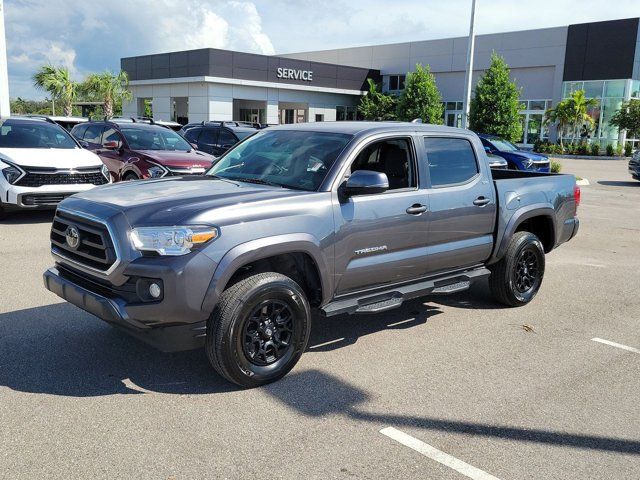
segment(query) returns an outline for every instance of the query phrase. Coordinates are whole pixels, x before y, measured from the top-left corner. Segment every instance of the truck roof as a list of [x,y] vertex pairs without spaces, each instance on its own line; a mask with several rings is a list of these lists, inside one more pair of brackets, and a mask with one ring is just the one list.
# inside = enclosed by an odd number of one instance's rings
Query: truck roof
[[277,125],[269,128],[269,130],[288,130],[311,131],[354,134],[353,135],[365,133],[371,134],[376,133],[411,130],[422,132],[469,134],[468,130],[440,125],[405,122],[382,122],[360,121],[336,121],[334,122],[315,122],[292,124]]

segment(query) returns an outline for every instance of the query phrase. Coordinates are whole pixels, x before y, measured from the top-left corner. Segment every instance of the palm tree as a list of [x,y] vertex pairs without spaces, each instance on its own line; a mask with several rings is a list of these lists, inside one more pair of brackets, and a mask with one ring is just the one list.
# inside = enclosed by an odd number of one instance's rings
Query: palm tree
[[571,122],[573,129],[572,141],[575,141],[582,126],[585,125],[593,127],[595,120],[590,116],[589,111],[598,105],[598,100],[594,98],[586,98],[584,90],[577,90],[571,94],[573,95],[567,100],[569,100],[571,115]]
[[[64,67],[57,67],[50,65],[43,65],[33,76],[34,87],[47,92],[51,94],[52,99],[58,99],[62,102],[65,116],[72,116],[72,106],[77,94],[78,84],[72,80],[68,68]],[[56,114],[54,109],[53,114]]]
[[82,89],[88,96],[96,98],[103,102],[103,112],[106,117],[112,117],[114,114],[114,105],[123,101],[128,101],[132,99],[132,94],[128,87],[128,74],[124,71],[120,71],[117,75],[109,71],[104,71],[106,72],[90,74],[83,84]]
[[561,147],[564,148],[563,143],[563,138],[566,131],[572,120],[572,116],[569,98],[561,101],[554,107],[550,108],[546,111],[544,120],[547,125],[556,125]]

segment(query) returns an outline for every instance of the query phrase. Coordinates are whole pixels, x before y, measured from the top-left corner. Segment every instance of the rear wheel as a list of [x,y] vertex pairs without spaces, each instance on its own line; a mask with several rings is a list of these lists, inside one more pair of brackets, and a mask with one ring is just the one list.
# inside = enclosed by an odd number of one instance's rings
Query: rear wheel
[[0,220],[2,220],[6,219],[8,214],[7,215],[6,209],[5,211],[0,203]]
[[221,295],[219,303],[207,324],[205,348],[210,362],[216,371],[227,380],[247,388],[259,386],[280,379],[293,368],[306,348],[309,337],[311,322],[310,308],[304,293],[300,286],[290,278],[277,273],[270,272],[257,274],[240,281],[229,288]]
[[490,267],[491,273],[489,280],[489,284],[493,297],[499,302],[509,306],[521,306],[530,302],[536,295],[542,283],[545,267],[545,259],[543,246],[537,236],[529,232],[516,232],[512,237],[504,257],[498,262]]

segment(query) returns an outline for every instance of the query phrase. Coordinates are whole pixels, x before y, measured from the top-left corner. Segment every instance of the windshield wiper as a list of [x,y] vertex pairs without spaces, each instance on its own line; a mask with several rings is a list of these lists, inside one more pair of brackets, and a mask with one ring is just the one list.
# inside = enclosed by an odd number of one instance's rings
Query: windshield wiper
[[266,180],[255,178],[240,178],[232,177],[233,180],[241,182],[257,184],[264,185],[273,186],[275,187],[286,188],[281,185],[273,182],[270,182]]

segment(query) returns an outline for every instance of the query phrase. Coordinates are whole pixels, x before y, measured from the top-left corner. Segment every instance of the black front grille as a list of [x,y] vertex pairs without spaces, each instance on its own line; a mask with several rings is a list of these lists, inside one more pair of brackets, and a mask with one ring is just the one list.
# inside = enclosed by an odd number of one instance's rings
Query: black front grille
[[52,193],[50,194],[25,194],[20,196],[20,203],[25,206],[55,206],[63,200],[73,194],[71,193]]
[[[58,254],[79,264],[103,271],[107,270],[116,262],[116,255],[113,243],[105,225],[72,215],[65,212],[57,211],[53,221],[50,238],[53,252]],[[70,227],[75,227],[78,231],[79,242],[77,248],[72,248],[66,241],[67,231]]]
[[16,184],[17,186],[30,187],[39,187],[45,185],[69,185],[84,184],[101,185],[109,183],[99,168],[92,167],[83,169],[71,170],[58,170],[54,168],[29,168],[25,169],[26,173]]

